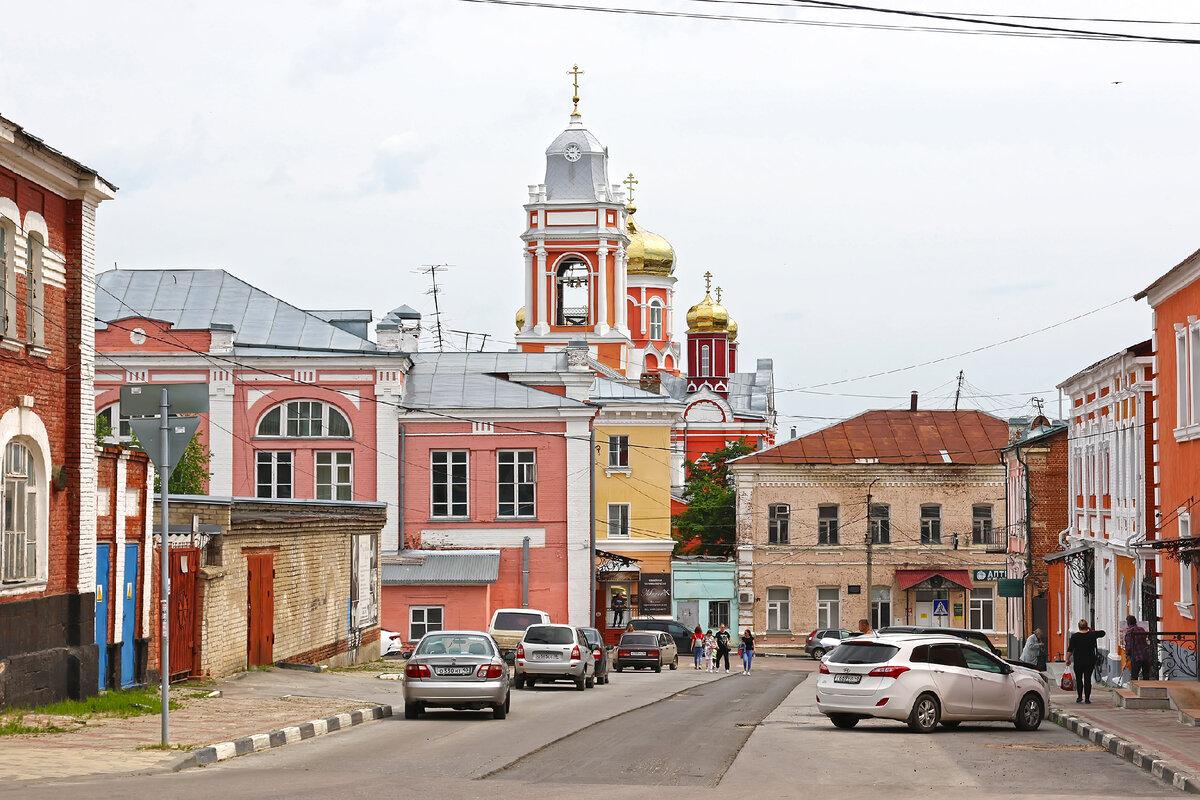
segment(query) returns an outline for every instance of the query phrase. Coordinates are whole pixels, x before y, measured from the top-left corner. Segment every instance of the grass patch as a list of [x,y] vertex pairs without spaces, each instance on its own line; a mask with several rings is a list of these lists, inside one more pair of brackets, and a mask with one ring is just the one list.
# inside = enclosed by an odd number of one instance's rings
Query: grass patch
[[161,744],[140,745],[135,749],[140,750],[150,750],[173,751],[191,751],[195,746],[183,744],[167,744],[165,745]]
[[349,666],[336,668],[329,671],[340,673],[347,672],[382,672],[395,671],[396,665],[400,661],[392,660],[377,659],[377,660]]
[[25,723],[23,714],[19,713],[13,716],[0,718],[0,736],[63,732],[64,729],[50,723]]
[[[161,713],[161,700],[158,688],[144,688],[124,691],[114,691],[81,700],[68,700],[34,709],[36,713],[51,715],[78,717],[99,716],[108,716],[122,718]],[[173,709],[178,707],[178,702],[171,700],[169,707]]]

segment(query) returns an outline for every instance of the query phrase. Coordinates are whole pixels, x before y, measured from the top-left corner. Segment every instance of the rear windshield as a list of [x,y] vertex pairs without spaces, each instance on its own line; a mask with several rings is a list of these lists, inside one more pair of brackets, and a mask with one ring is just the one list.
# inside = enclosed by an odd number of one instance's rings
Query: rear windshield
[[582,632],[586,641],[591,645],[596,646],[600,645],[602,641],[598,632],[594,630],[584,629]]
[[841,644],[833,650],[827,658],[831,663],[850,664],[873,664],[884,663],[891,659],[900,649],[891,645],[872,642],[857,642]]
[[657,645],[658,641],[657,636],[653,634],[626,633],[621,638],[619,643],[623,646],[652,646]]
[[496,617],[492,627],[497,630],[516,631],[523,631],[533,625],[544,621],[540,614],[516,612],[499,612]]
[[494,652],[490,639],[481,636],[440,634],[429,634],[423,638],[415,651],[415,655],[472,655],[492,657]]
[[575,642],[575,633],[572,628],[544,625],[533,625],[526,630],[524,641],[531,644],[551,644],[560,645],[571,644]]

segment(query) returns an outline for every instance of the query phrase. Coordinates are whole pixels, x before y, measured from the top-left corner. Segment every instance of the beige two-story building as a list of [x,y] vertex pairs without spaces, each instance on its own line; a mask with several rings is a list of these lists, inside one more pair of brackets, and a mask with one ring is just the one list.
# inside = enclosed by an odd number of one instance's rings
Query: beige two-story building
[[985,630],[999,646],[1006,638],[1005,604],[998,598],[997,581],[1005,577],[1005,468],[1000,455],[1009,437],[1008,423],[979,411],[917,410],[915,394],[911,410],[872,411],[731,463],[737,492],[739,629],[751,628],[762,644],[801,644],[814,629],[856,629],[858,620],[870,617],[873,628],[888,625],[928,625]]

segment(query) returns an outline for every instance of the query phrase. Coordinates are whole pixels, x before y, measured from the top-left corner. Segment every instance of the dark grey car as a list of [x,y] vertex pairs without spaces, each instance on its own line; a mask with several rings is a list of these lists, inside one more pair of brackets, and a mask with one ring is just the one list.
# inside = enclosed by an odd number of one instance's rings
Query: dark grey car
[[614,646],[606,645],[599,630],[594,628],[581,628],[584,637],[593,648],[593,654],[595,665],[595,684],[608,684],[611,670]]

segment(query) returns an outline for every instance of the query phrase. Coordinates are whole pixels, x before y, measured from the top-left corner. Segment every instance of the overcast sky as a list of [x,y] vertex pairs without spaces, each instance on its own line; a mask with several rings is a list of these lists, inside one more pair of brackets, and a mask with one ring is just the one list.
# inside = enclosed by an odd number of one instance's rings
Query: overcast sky
[[[670,239],[677,252],[677,316],[703,296],[703,272],[711,269],[740,328],[742,363],[774,358],[781,433],[809,430],[869,408],[905,407],[914,388],[928,407],[949,407],[959,369],[969,382],[963,404],[1006,415],[1026,413],[1035,394],[1057,411],[1055,385],[1087,365],[1150,336],[1151,312],[1131,297],[1200,245],[1198,46],[1035,39],[663,18],[428,0],[266,3],[106,3],[14,3],[0,28],[0,113],[120,186],[118,198],[101,206],[98,253],[101,268],[221,267],[300,308],[433,309],[420,265],[450,263],[441,300],[448,328],[490,333],[495,347],[508,347],[523,297],[521,243],[526,185],[543,180],[544,149],[569,122],[571,64],[580,64],[583,123],[611,150],[611,182],[636,172],[640,223]],[[1190,3],[1081,0],[879,0],[879,5],[956,12],[1200,20]],[[857,23],[927,24],[904,18],[682,0],[606,0],[608,6]],[[1028,338],[916,369],[902,369],[1023,335],[1116,302],[1112,307]],[[1093,28],[1200,38],[1200,25],[1162,27],[1091,23]]]

